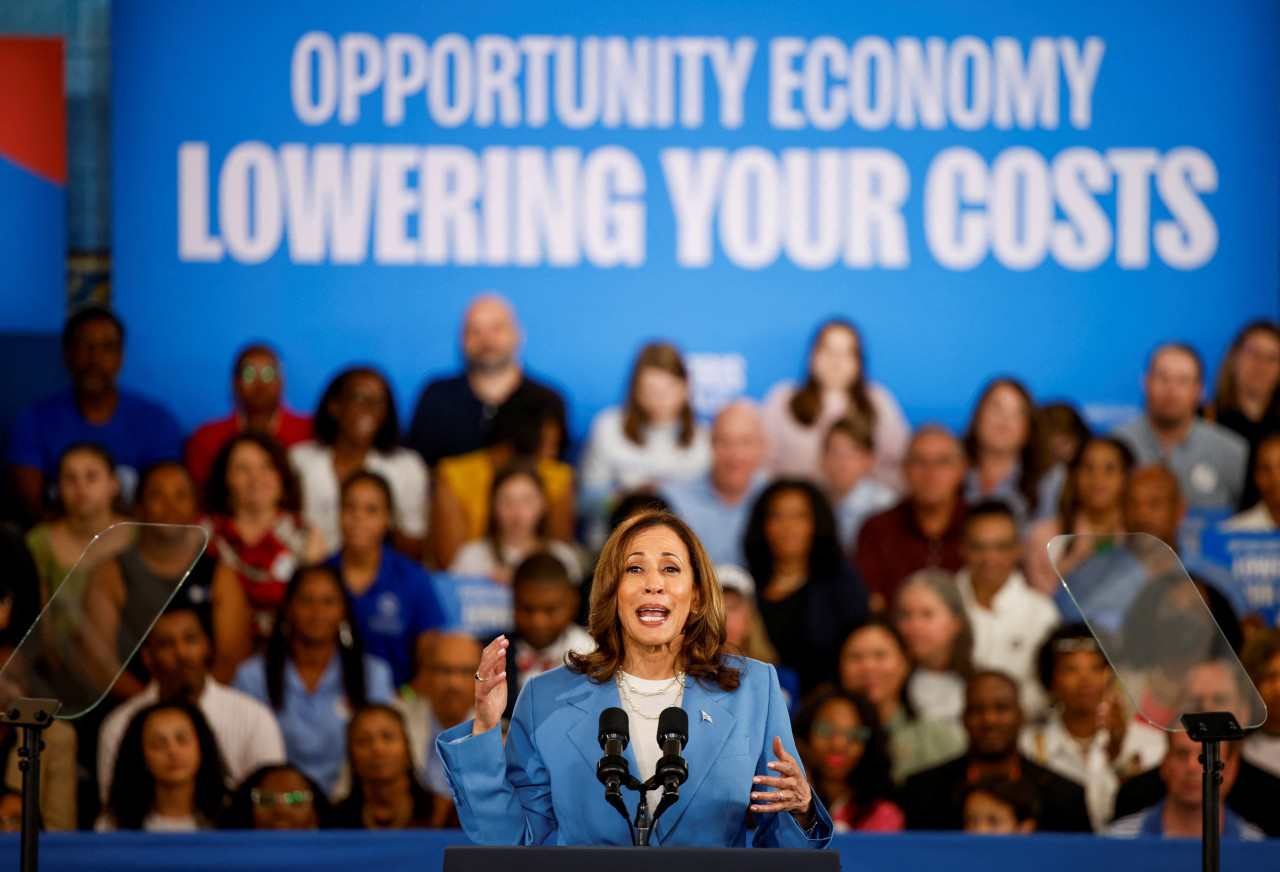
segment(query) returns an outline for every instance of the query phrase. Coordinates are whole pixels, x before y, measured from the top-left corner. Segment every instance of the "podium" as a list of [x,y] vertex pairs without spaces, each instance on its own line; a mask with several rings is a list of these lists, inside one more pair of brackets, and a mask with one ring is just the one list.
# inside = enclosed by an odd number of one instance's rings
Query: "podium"
[[652,872],[660,865],[662,872],[705,872],[709,869],[730,869],[734,872],[777,872],[782,869],[798,872],[841,872],[840,853],[834,850],[779,849],[762,848],[540,847],[449,846],[444,851],[443,872],[494,872],[517,869],[527,872],[563,872],[567,869],[607,869],[611,872]]

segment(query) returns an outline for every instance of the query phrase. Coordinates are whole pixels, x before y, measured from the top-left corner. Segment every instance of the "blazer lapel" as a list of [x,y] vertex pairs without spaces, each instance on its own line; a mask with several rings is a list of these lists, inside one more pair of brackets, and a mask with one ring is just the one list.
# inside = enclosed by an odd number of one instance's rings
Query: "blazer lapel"
[[[587,682],[562,698],[564,702],[580,710],[581,716],[569,730],[568,738],[581,754],[593,773],[603,753],[599,743],[599,716],[608,707],[620,707],[616,683],[609,681],[599,685]],[[630,773],[638,777],[638,766],[630,742],[622,755],[628,762]],[[628,806],[634,806],[633,802],[628,802]]]
[[[689,724],[688,739],[684,756],[690,763],[688,780],[681,786],[679,800],[668,809],[658,821],[654,831],[660,846],[665,837],[677,824],[708,774],[713,760],[718,758],[725,743],[737,721],[736,716],[720,702],[726,693],[717,689],[707,690],[696,680],[689,678],[681,706],[687,712]],[[743,786],[744,794],[750,788],[749,784]]]

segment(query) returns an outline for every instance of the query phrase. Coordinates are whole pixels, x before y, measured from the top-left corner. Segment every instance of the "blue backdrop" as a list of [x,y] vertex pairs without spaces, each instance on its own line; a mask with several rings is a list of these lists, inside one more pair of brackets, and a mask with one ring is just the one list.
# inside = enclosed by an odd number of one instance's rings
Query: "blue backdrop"
[[1280,8],[1268,0],[1215,3],[1211,17],[1199,2],[1028,4],[1024,2],[783,3],[479,2],[466,4],[117,0],[113,5],[114,296],[131,329],[125,380],[171,402],[186,426],[225,410],[230,356],[248,339],[266,336],[284,351],[292,404],[310,409],[327,378],[350,360],[376,360],[390,372],[405,416],[426,376],[456,367],[459,316],[475,291],[495,288],[513,299],[527,331],[526,363],[567,390],[577,434],[600,407],[619,400],[634,352],[648,338],[670,338],[694,355],[705,409],[738,389],[759,396],[777,379],[798,376],[814,325],[831,314],[851,317],[863,328],[870,376],[894,390],[912,419],[961,424],[980,385],[995,373],[1019,373],[1041,399],[1072,396],[1099,422],[1138,402],[1144,356],[1161,339],[1191,340],[1213,364],[1247,318],[1277,315],[1277,40]]

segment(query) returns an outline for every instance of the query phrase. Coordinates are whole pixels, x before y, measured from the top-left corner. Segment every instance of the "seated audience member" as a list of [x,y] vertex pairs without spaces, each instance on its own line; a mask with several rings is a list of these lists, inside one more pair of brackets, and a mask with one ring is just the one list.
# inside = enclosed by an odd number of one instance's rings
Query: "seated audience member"
[[22,829],[22,811],[23,805],[21,791],[12,789],[4,789],[0,794],[0,832],[9,833],[20,833]]
[[1041,415],[1043,423],[1043,440],[1050,463],[1065,466],[1075,458],[1083,446],[1091,438],[1092,433],[1076,408],[1068,402],[1045,403],[1041,408]]
[[421,393],[403,444],[418,452],[432,468],[443,458],[478,451],[493,443],[492,428],[497,411],[512,398],[534,392],[550,403],[559,433],[552,457],[561,457],[564,438],[568,431],[564,401],[553,389],[530,378],[522,369],[516,354],[524,336],[509,302],[496,294],[486,293],[475,298],[467,309],[460,340],[465,369],[462,373],[430,382]]
[[391,668],[394,685],[398,686],[409,679],[416,649],[425,642],[425,634],[446,624],[446,615],[427,574],[418,563],[393,550],[389,544],[394,514],[391,487],[379,474],[359,470],[346,480],[343,487],[340,518],[343,547],[329,562],[341,575],[363,638],[366,652],[385,661]]
[[1221,529],[1227,532],[1274,532],[1280,529],[1280,460],[1280,432],[1276,432],[1261,439],[1252,450],[1251,480],[1256,503],[1249,508],[1221,524]]
[[[1252,688],[1241,687],[1243,675],[1236,665],[1210,661],[1192,667],[1183,683],[1183,694],[1177,707],[1181,712],[1224,711],[1235,713],[1242,723],[1257,722],[1245,712],[1251,712]],[[1280,806],[1280,778],[1244,759],[1238,758],[1233,769],[1234,786],[1229,793],[1224,788],[1222,795],[1232,812],[1261,829],[1270,837],[1280,837],[1280,816],[1275,812]],[[1165,781],[1160,769],[1151,769],[1124,782],[1116,796],[1115,815],[1117,819],[1126,818],[1157,803],[1171,788]],[[1238,743],[1223,742],[1224,760],[1225,749]]]
[[[1233,340],[1218,370],[1213,400],[1205,411],[1205,417],[1243,437],[1250,447],[1248,466],[1252,469],[1255,464],[1256,451],[1264,438],[1280,429],[1280,327],[1270,321],[1254,321],[1244,327]],[[1260,498],[1255,482],[1247,480],[1239,508],[1251,506]]]
[[452,815],[452,796],[435,743],[440,733],[474,716],[474,674],[480,663],[482,647],[473,637],[459,633],[447,633],[433,637],[424,648],[414,676],[395,703],[404,718],[414,770],[420,781],[436,797],[437,821]]
[[854,325],[843,319],[831,319],[820,326],[811,345],[807,361],[805,382],[800,386],[789,380],[776,384],[766,395],[761,408],[769,449],[765,468],[775,477],[797,477],[814,482],[822,481],[821,458],[823,440],[834,421],[851,416],[870,423],[877,455],[873,476],[894,489],[901,489],[901,465],[910,433],[910,427],[893,394],[882,385],[867,380],[862,339]]
[[62,455],[57,468],[56,514],[53,520],[35,526],[26,534],[26,543],[37,568],[40,584],[40,603],[46,605],[66,580],[69,587],[59,594],[54,607],[62,621],[76,621],[91,579],[88,573],[70,574],[85,550],[104,529],[128,519],[117,510],[120,487],[111,455],[102,447],[95,445],[73,445]]
[[217,682],[208,672],[211,659],[210,640],[198,610],[180,601],[157,619],[139,654],[152,679],[140,692],[113,709],[103,722],[98,735],[97,772],[100,794],[106,801],[122,737],[136,713],[160,701],[182,700],[199,707],[217,742],[226,771],[228,789],[234,788],[250,773],[265,765],[283,763],[286,755],[282,734],[273,714],[262,702],[240,691]]
[[545,551],[560,560],[572,581],[577,584],[583,576],[582,562],[574,547],[565,542],[549,538],[547,534],[548,505],[536,467],[528,462],[515,461],[499,470],[493,479],[487,534],[482,538],[470,540],[459,549],[448,568],[449,574],[472,577],[486,577],[504,585],[511,585],[514,570],[526,557]]
[[964,439],[965,449],[970,465],[964,491],[965,501],[971,505],[987,501],[999,500],[1010,506],[1020,528],[1049,515],[1055,510],[1062,485],[1063,469],[1051,464],[1041,434],[1040,413],[1027,387],[1012,378],[1001,378],[990,382],[979,396]]
[[1011,781],[1027,781],[1041,798],[1041,812],[1038,818],[1039,830],[1089,832],[1090,826],[1083,788],[1022,756],[1017,749],[1018,735],[1023,723],[1016,682],[1010,676],[997,672],[978,672],[968,684],[963,724],[970,742],[967,754],[908,778],[900,795],[909,829],[956,830],[963,826],[962,792],[965,786],[985,777],[1003,777]]
[[871,476],[874,460],[871,425],[864,418],[848,417],[839,420],[831,426],[823,443],[822,466],[827,493],[835,513],[841,550],[852,558],[856,553],[857,535],[867,518],[889,508],[899,500],[896,492]]
[[492,423],[492,446],[465,454],[442,458],[436,468],[436,479],[432,503],[432,527],[435,550],[435,566],[448,567],[465,541],[482,538],[489,526],[489,512],[493,481],[498,471],[515,461],[532,463],[536,468],[547,503],[547,536],[560,541],[572,543],[575,520],[574,470],[571,466],[555,458],[562,436],[560,417],[550,395],[539,391],[523,391],[514,395],[497,410]]
[[343,370],[326,388],[314,417],[314,439],[297,445],[289,450],[289,460],[300,480],[302,517],[321,533],[327,548],[333,551],[342,546],[339,523],[341,484],[361,469],[381,475],[392,487],[396,512],[393,545],[410,557],[420,559],[427,531],[428,483],[426,464],[416,452],[399,446],[399,426],[393,394],[385,377],[373,368],[360,367]]
[[1151,355],[1144,383],[1145,407],[1143,415],[1113,434],[1129,446],[1139,464],[1165,463],[1175,475],[1181,492],[1191,508],[1211,510],[1236,509],[1242,497],[1247,469],[1248,444],[1244,438],[1224,427],[1199,417],[1198,412],[1203,386],[1203,365],[1197,353],[1189,346],[1177,343],[1160,345]]
[[800,677],[796,671],[780,662],[777,651],[769,637],[757,605],[757,591],[753,578],[744,568],[731,564],[716,564],[715,569],[717,580],[721,583],[725,613],[725,649],[730,653],[769,663],[775,667],[781,688],[793,715],[797,712],[800,696]]
[[1247,736],[1243,743],[1243,760],[1275,776],[1280,776],[1280,629],[1266,629],[1255,634],[1244,644],[1240,659],[1267,708],[1267,718],[1262,725]]
[[910,576],[899,591],[893,620],[905,643],[914,666],[906,686],[906,695],[913,708],[926,718],[959,728],[964,705],[965,687],[973,672],[973,633],[962,599],[951,575],[942,570],[924,569]]
[[107,805],[95,828],[101,830],[144,830],[154,832],[191,832],[213,828],[222,813],[226,795],[224,770],[215,738],[199,709],[187,701],[166,701],[144,708],[132,718],[121,740],[112,775]]
[[1084,787],[1090,819],[1095,832],[1103,832],[1113,816],[1116,794],[1122,781],[1156,765],[1165,753],[1166,734],[1136,719],[1098,644],[1084,623],[1074,623],[1059,628],[1048,637],[1038,651],[1038,677],[1054,705],[1042,720],[1025,725],[1019,738],[1019,749],[1026,758]]
[[745,563],[742,543],[751,507],[767,480],[761,466],[767,446],[758,411],[749,400],[737,400],[722,408],[712,423],[710,436],[711,456],[710,470],[706,475],[686,481],[669,482],[660,493],[673,510],[696,531],[713,563]]
[[565,656],[570,650],[585,654],[595,649],[594,641],[584,628],[573,622],[580,606],[580,593],[567,574],[561,561],[546,553],[536,553],[522,561],[516,570],[513,582],[514,618],[515,629],[507,653],[508,710],[505,716],[509,718],[520,689],[529,678],[563,665]]
[[895,793],[886,736],[880,726],[873,706],[863,695],[834,689],[818,690],[805,704],[796,720],[795,733],[803,754],[810,782],[831,816],[837,833],[855,831],[898,831],[904,828],[904,814],[893,801]]
[[283,405],[283,373],[278,355],[270,346],[259,344],[246,346],[236,357],[231,375],[232,411],[227,417],[202,424],[191,435],[186,444],[185,463],[202,492],[210,474],[214,461],[225,443],[236,435],[247,432],[255,432],[270,436],[286,448],[312,438],[312,422],[310,417],[295,413]]
[[340,577],[331,565],[315,565],[299,569],[290,581],[265,654],[258,654],[241,664],[232,685],[271,707],[282,730],[287,759],[328,791],[332,789],[344,764],[347,720],[350,712],[369,702],[389,702],[394,696],[390,669],[384,661],[365,654],[354,612]]
[[927,568],[939,568],[953,572],[961,567],[960,543],[967,510],[960,496],[966,465],[961,445],[946,429],[932,425],[919,429],[911,439],[903,466],[908,496],[895,506],[867,519],[859,534],[856,552],[856,564],[870,591],[872,609],[883,612],[893,602],[899,585],[916,570]]
[[894,627],[881,617],[874,616],[848,634],[840,651],[839,666],[839,684],[843,690],[863,694],[876,709],[877,719],[886,732],[894,782],[900,785],[910,776],[952,758],[964,750],[963,738],[957,729],[919,715],[906,697],[905,687],[912,668],[905,643]]
[[593,421],[580,461],[580,503],[586,529],[585,542],[596,548],[606,539],[605,521],[622,495],[642,489],[656,491],[668,482],[689,481],[705,475],[711,464],[710,444],[705,429],[695,420],[690,402],[688,374],[679,351],[669,343],[646,344],[635,360],[624,405],[602,410]]
[[102,445],[114,459],[124,501],[131,503],[137,471],[161,459],[181,459],[181,432],[172,414],[157,402],[117,386],[117,379],[123,360],[124,326],[107,308],[84,308],[67,320],[62,336],[62,354],[72,385],[69,389],[36,401],[20,411],[10,432],[8,461],[11,487],[29,521],[42,517],[48,484],[55,480],[61,455],[72,445],[89,443]]
[[750,574],[758,581],[757,602],[765,626],[782,662],[799,673],[803,693],[834,677],[842,629],[863,617],[867,610],[866,592],[856,571],[845,561],[837,542],[834,518],[823,494],[811,483],[795,479],[782,479],[765,488],[753,507],[744,542]]
[[348,755],[352,777],[351,793],[335,808],[338,826],[345,829],[387,830],[424,828],[444,825],[433,822],[434,798],[420,783],[415,774],[404,720],[399,711],[387,705],[369,705],[356,712],[348,726]]
[[294,766],[281,764],[262,767],[254,771],[243,780],[233,795],[219,825],[219,829],[299,830],[329,829],[335,826],[333,807],[319,785]]
[[966,786],[962,793],[963,830],[970,833],[993,835],[1025,834],[1035,832],[1037,824],[1036,819],[1038,800],[1034,787],[1027,780],[1011,780],[1001,776],[983,778]]
[[[1065,480],[1056,513],[1032,524],[1028,530],[1024,570],[1027,582],[1033,589],[1050,596],[1054,595],[1063,587],[1059,571],[1066,575],[1092,556],[1096,547],[1105,547],[1106,540],[1098,537],[1125,533],[1123,513],[1125,482],[1134,465],[1133,456],[1125,444],[1111,437],[1093,437],[1086,441],[1077,455],[1069,461]],[[1074,536],[1064,548],[1056,545],[1053,559],[1049,557],[1048,546],[1053,538],[1060,535]]]
[[1029,587],[1018,567],[1022,554],[1016,519],[1009,507],[999,502],[987,502],[971,508],[965,527],[962,549],[965,565],[956,575],[955,581],[971,625],[974,639],[973,662],[978,669],[999,670],[1013,677],[1021,685],[1021,699],[1024,712],[1029,715],[1037,715],[1044,705],[1044,694],[1035,681],[1035,657],[1040,645],[1059,622],[1058,612],[1051,599]]
[[[1201,838],[1203,830],[1203,767],[1199,760],[1203,748],[1184,731],[1169,733],[1168,749],[1157,771],[1165,789],[1165,796],[1150,808],[1117,819],[1106,832],[1110,836],[1128,838],[1147,836],[1170,838]],[[1236,814],[1223,801],[1220,805],[1220,837],[1225,840],[1261,840],[1267,837],[1261,829]],[[1223,767],[1220,776],[1220,795],[1224,800],[1229,797],[1238,776],[1241,761],[1239,743],[1227,741],[1220,744]]]
[[230,680],[240,662],[268,639],[287,584],[298,566],[321,560],[327,548],[319,531],[304,524],[298,516],[299,496],[297,480],[288,464],[283,448],[268,437],[246,432],[227,441],[215,462],[206,493],[213,524],[209,548],[217,560],[211,589],[212,613],[216,661],[214,670],[221,680]]

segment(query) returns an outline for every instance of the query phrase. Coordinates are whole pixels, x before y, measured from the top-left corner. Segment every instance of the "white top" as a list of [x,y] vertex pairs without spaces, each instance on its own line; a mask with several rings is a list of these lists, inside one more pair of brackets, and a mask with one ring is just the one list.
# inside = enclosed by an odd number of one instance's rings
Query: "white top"
[[[797,477],[821,484],[823,477],[821,466],[822,447],[827,430],[848,411],[847,399],[837,405],[823,407],[813,425],[805,427],[792,416],[789,404],[799,386],[795,382],[787,380],[778,383],[767,393],[761,407],[761,418],[770,444],[764,467],[774,477]],[[869,401],[876,414],[873,436],[875,454],[874,477],[897,492],[905,492],[902,465],[911,433],[911,428],[898,402],[890,391],[878,383],[868,381],[866,388]]]
[[[447,570],[449,574],[465,577],[477,577],[492,578],[500,567],[496,560],[490,541],[486,538],[469,540],[461,546]],[[541,550],[558,559],[565,567],[571,582],[576,585],[581,583],[585,572],[582,560],[574,547],[562,541],[550,539],[544,542]],[[527,555],[522,555],[513,548],[502,547],[502,564],[514,570]]]
[[[290,462],[300,482],[302,497],[302,516],[308,524],[320,530],[329,553],[337,552],[342,543],[339,524],[340,494],[341,488],[333,464],[333,448],[314,441],[307,441],[289,448]],[[423,538],[427,531],[427,510],[429,486],[427,468],[421,456],[417,452],[404,448],[397,448],[388,453],[369,450],[362,469],[381,475],[388,483],[392,492],[395,526],[401,533],[413,538]]]
[[[141,830],[146,832],[173,833],[181,833],[196,832],[212,828],[202,824],[201,819],[194,815],[172,816],[161,816],[153,810],[147,813],[142,822]],[[104,812],[97,819],[94,826],[94,830],[100,832],[107,832],[116,831],[117,827],[113,818]]]
[[[620,707],[628,714],[630,743],[639,771],[633,774],[643,783],[655,774],[657,761],[662,757],[662,750],[657,741],[658,719],[662,711],[669,707],[679,707],[683,697],[684,687],[683,683],[672,678],[657,680],[640,679],[618,670],[619,681],[626,683],[626,695],[623,688],[619,686]],[[655,810],[663,792],[661,787],[647,792],[650,814]],[[637,713],[637,709],[649,718]]]
[[514,655],[518,671],[518,684],[521,689],[530,678],[564,664],[564,657],[571,652],[586,654],[596,649],[595,640],[584,628],[575,623],[570,623],[550,645],[542,649],[536,649],[525,640],[517,638],[514,643]]
[[1242,744],[1242,755],[1245,760],[1275,776],[1280,777],[1280,735],[1266,733],[1260,730],[1253,730],[1244,740]]
[[1264,502],[1260,501],[1251,508],[1239,513],[1220,524],[1220,529],[1225,532],[1274,532],[1279,529]]
[[[210,676],[206,676],[203,690],[196,703],[208,722],[224,760],[228,787],[233,790],[247,776],[262,766],[285,763],[286,757],[282,735],[273,713],[263,703],[243,692],[219,683]],[[140,692],[116,707],[104,720],[99,733],[97,763],[100,794],[104,804],[108,796],[119,746],[130,722],[139,711],[159,701],[159,685],[153,680]]]
[[1026,725],[1019,735],[1019,750],[1028,759],[1084,787],[1091,826],[1096,833],[1105,833],[1115,811],[1115,801],[1120,785],[1119,772],[1142,772],[1159,765],[1166,752],[1168,738],[1157,728],[1132,720],[1126,730],[1119,755],[1114,762],[1107,755],[1109,736],[1105,730],[1099,730],[1086,745],[1082,745],[1067,730],[1058,711],[1053,709],[1043,723]]
[[1021,704],[1027,718],[1034,718],[1045,707],[1046,697],[1037,677],[1036,660],[1039,647],[1060,621],[1059,611],[1051,599],[1029,587],[1020,571],[1015,569],[995,595],[990,609],[979,607],[974,595],[969,569],[963,567],[956,575],[956,582],[973,630],[974,639],[973,662],[978,670],[996,670],[1006,673],[1019,682]]
[[680,425],[678,421],[659,428],[645,428],[643,445],[632,442],[623,432],[624,410],[619,407],[610,407],[600,412],[593,421],[583,452],[580,465],[581,510],[590,523],[588,542],[598,537],[603,544],[608,510],[605,505],[615,493],[633,490],[647,484],[662,485],[670,482],[694,479],[708,472],[711,462],[710,440],[706,427],[696,423],[693,438],[687,446],[679,443]]
[[956,671],[939,671],[917,666],[908,678],[906,689],[907,698],[920,717],[955,727],[961,727],[965,700],[966,682]]

